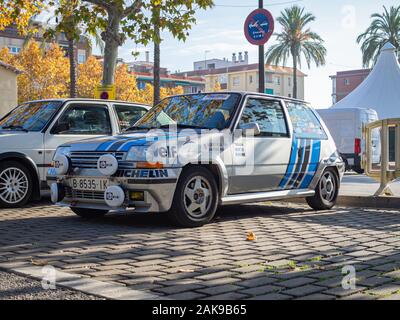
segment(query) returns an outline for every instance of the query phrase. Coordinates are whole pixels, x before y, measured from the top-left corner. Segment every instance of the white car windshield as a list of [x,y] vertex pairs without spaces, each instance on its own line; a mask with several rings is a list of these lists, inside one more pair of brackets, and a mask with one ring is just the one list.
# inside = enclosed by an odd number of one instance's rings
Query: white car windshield
[[26,103],[21,105],[16,108],[3,118],[0,121],[0,130],[10,130],[33,131],[41,131],[59,108],[63,102],[60,101],[41,101],[37,102]]
[[211,94],[202,94],[175,96],[170,98],[166,98],[153,108],[130,129],[142,128],[149,129],[166,127],[170,125],[174,125],[181,127],[215,129],[223,129],[228,127],[231,121],[236,108],[240,100],[240,94],[209,93]]

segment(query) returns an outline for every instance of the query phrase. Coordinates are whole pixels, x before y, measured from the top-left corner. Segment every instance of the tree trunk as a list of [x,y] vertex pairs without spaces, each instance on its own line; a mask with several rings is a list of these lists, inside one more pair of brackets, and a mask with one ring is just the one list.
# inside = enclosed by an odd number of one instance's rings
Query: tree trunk
[[295,54],[293,53],[292,52],[293,60],[293,94],[293,98],[297,99],[297,58]]
[[160,101],[160,44],[158,43],[154,43],[154,105],[158,104]]
[[122,13],[120,14],[113,12],[109,12],[108,25],[107,23],[106,31],[102,33],[102,38],[105,43],[104,51],[103,74],[103,85],[113,85],[115,80],[115,75],[116,65],[118,54],[118,49],[124,42],[124,38],[119,32],[121,17]]
[[77,66],[75,56],[74,39],[72,39],[74,38],[68,39],[68,53],[70,65],[70,97],[72,98],[76,98],[77,96],[77,72],[76,74]]
[[[157,24],[154,26],[155,30],[155,34],[156,40],[154,43],[154,65],[153,74],[154,80],[153,78],[154,92],[154,99],[153,101],[154,105],[158,104],[160,101],[160,41],[161,43],[160,34],[160,28]],[[160,20],[159,19],[160,12],[158,8],[156,8],[154,12],[154,14],[156,17],[156,21]]]

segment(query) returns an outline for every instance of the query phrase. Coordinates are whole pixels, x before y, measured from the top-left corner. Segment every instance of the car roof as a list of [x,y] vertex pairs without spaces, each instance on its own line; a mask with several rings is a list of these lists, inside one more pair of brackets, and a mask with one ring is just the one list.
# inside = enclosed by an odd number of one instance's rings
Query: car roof
[[203,95],[212,94],[238,94],[242,96],[249,96],[247,95],[264,97],[275,99],[304,103],[309,103],[303,100],[287,97],[276,95],[266,94],[254,92],[246,91],[218,91],[216,92],[205,92],[197,93],[185,94],[175,95],[178,96],[187,96],[203,94]]
[[133,105],[146,107],[150,108],[151,106],[147,104],[142,103],[132,102],[117,100],[104,100],[100,99],[82,98],[55,98],[53,99],[44,99],[28,101],[24,102],[25,103],[44,102],[61,102],[63,103],[71,101],[81,101],[100,102],[106,102],[117,103],[128,104]]

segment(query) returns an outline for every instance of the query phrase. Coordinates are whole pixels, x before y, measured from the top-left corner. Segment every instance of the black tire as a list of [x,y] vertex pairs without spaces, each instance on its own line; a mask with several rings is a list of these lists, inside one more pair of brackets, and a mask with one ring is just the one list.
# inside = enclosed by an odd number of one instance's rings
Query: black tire
[[106,210],[89,209],[83,208],[70,207],[71,210],[77,215],[85,219],[94,219],[99,218],[103,216],[109,212]]
[[[5,208],[18,208],[23,206],[29,202],[32,196],[33,188],[33,183],[32,174],[28,168],[24,165],[19,162],[15,161],[6,161],[0,164],[0,207]],[[8,189],[10,185],[9,184],[5,185],[8,181],[12,181],[8,178],[12,179],[13,188],[12,190]],[[12,192],[16,197],[8,198],[11,193],[7,192]],[[16,175],[11,178],[13,171]]]
[[[327,168],[321,176],[315,189],[315,195],[312,197],[307,197],[306,200],[309,206],[315,210],[328,210],[334,207],[336,203],[339,192],[340,183],[339,178],[336,172],[333,168]],[[332,180],[333,186],[330,188],[328,188],[327,177]],[[326,191],[327,188],[332,192],[328,194],[324,192],[324,187]],[[325,182],[325,187],[323,186]]]
[[[172,207],[168,214],[169,219],[176,225],[183,227],[200,227],[210,222],[213,218],[217,209],[219,201],[219,196],[218,187],[214,177],[210,171],[203,167],[190,167],[183,171],[177,185],[174,196]],[[197,199],[197,201],[191,201],[189,197],[185,191],[187,187],[191,190],[193,186],[193,199]],[[192,204],[200,207],[192,212],[188,210]],[[200,188],[195,189],[199,180],[200,182]],[[208,192],[209,196],[206,196],[206,192]]]

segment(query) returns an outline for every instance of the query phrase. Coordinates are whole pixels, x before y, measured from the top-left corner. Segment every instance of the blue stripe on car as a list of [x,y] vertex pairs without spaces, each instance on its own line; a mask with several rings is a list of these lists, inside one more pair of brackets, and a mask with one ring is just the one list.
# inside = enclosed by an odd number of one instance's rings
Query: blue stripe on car
[[321,147],[321,141],[318,140],[313,142],[312,153],[310,164],[306,175],[300,187],[301,189],[308,188],[312,180],[316,173],[319,164]]
[[280,188],[285,188],[286,185],[292,175],[296,163],[298,152],[298,142],[297,138],[294,138],[293,140],[291,154],[289,164],[285,175],[280,184]]
[[306,145],[307,145],[307,140],[303,139],[299,141],[301,141],[301,145],[300,152],[301,153],[300,158],[297,163],[295,168],[295,172],[293,173],[292,177],[289,182],[287,186],[287,188],[293,189],[294,187],[294,185],[301,172],[301,169],[304,161]]

